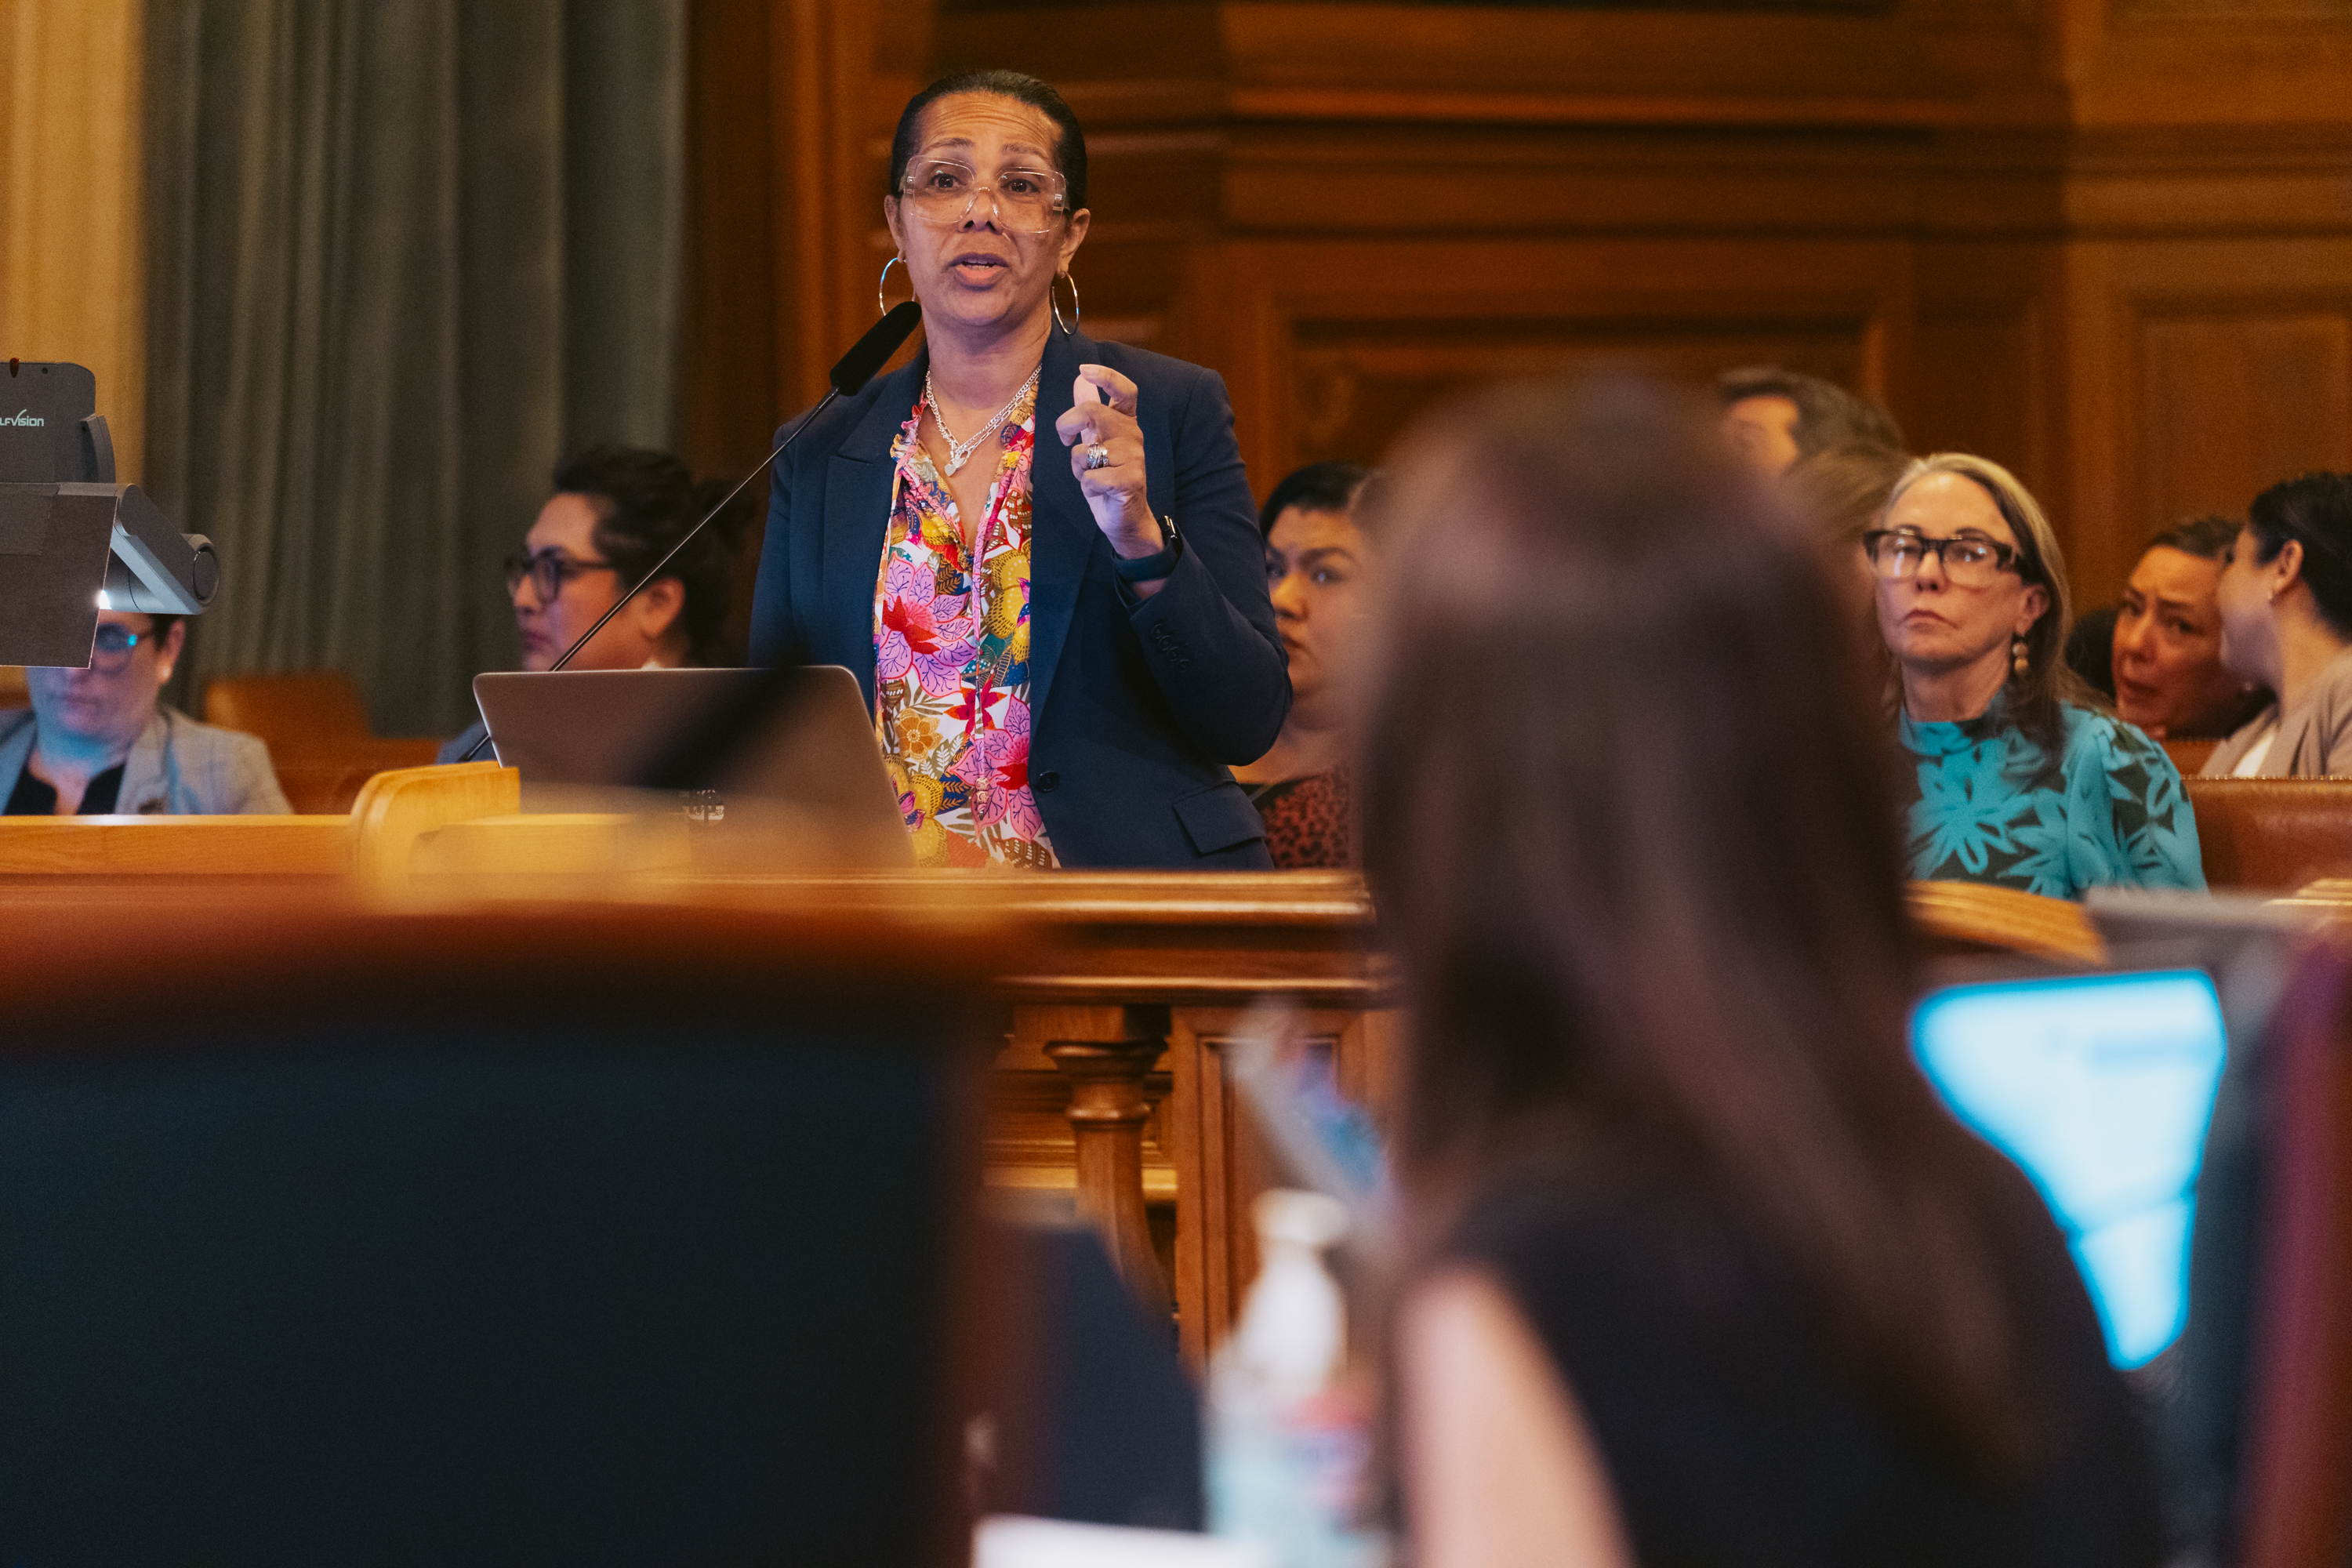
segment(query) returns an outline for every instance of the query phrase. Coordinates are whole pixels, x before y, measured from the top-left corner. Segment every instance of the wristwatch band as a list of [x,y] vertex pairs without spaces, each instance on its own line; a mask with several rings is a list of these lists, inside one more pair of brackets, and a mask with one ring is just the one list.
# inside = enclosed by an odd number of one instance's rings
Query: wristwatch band
[[1172,572],[1181,553],[1181,541],[1172,518],[1163,515],[1160,520],[1165,542],[1162,549],[1153,555],[1130,559],[1114,555],[1114,571],[1121,581],[1129,583],[1148,582],[1165,577]]

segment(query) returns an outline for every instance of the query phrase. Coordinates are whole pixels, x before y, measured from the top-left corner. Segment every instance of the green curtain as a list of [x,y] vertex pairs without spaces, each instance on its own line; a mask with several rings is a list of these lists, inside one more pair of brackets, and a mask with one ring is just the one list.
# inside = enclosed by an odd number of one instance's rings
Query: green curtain
[[359,680],[379,733],[446,733],[472,719],[469,678],[518,658],[499,566],[545,499],[548,470],[562,450],[601,437],[660,447],[672,439],[682,219],[686,0],[149,0],[147,128],[150,319],[146,487],[188,529],[214,538],[225,566],[221,600],[193,625],[178,700],[215,675],[340,668]]

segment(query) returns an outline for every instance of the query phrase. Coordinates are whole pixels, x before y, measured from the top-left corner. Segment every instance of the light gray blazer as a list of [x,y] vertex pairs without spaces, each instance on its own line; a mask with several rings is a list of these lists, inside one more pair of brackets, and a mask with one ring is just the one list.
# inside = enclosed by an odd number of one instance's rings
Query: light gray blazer
[[[290,814],[291,808],[276,778],[266,745],[258,738],[203,724],[161,704],[127,756],[114,812],[122,815]],[[0,712],[0,806],[16,789],[36,742],[36,718],[29,709]]]
[[2313,690],[2292,710],[2282,715],[2275,702],[2215,748],[2200,772],[2202,777],[2228,777],[2274,718],[2280,727],[2257,776],[2271,777],[2352,776],[2352,649],[2347,649],[2326,665]]

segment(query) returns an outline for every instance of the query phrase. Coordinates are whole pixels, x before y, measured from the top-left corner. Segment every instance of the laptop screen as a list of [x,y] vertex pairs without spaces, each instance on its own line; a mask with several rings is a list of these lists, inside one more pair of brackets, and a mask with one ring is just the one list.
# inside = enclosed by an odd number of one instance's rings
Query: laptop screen
[[1928,994],[1913,1015],[1914,1048],[1932,1084],[1961,1120],[2016,1162],[2034,1182],[2063,1227],[2099,1313],[2114,1363],[2126,1368],[2147,1363],[2179,1337],[2187,1317],[2189,1251],[2195,1183],[2226,1052],[2226,1032],[2215,986],[2201,970],[2172,970],[2050,978],[1955,986]]

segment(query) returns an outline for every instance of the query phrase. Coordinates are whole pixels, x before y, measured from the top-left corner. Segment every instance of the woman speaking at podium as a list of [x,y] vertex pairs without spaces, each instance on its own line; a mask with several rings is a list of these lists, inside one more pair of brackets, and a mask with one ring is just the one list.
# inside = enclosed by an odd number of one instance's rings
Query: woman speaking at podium
[[908,366],[834,405],[777,464],[752,621],[752,660],[844,664],[863,680],[920,864],[1267,868],[1261,821],[1226,767],[1262,756],[1278,734],[1292,697],[1265,581],[1262,545],[1222,379],[1204,368],[1083,336],[1070,264],[1089,229],[1083,130],[1054,88],[1015,72],[987,71],[944,78],[911,100],[897,126],[885,214],[906,273],[922,310],[926,346]]

